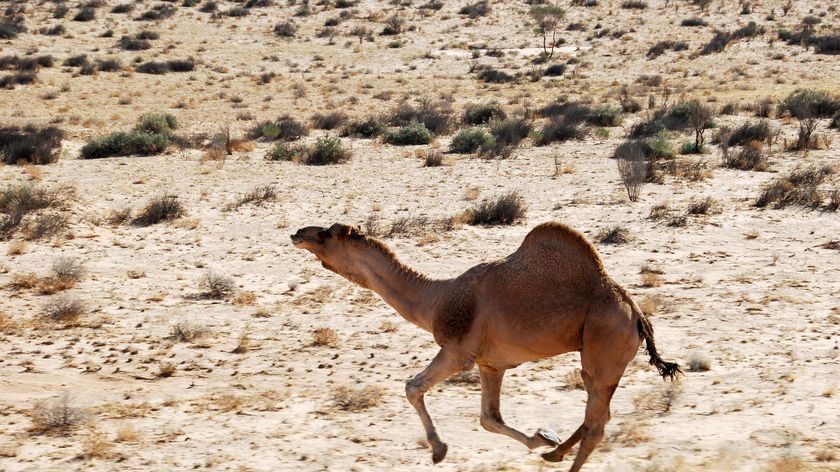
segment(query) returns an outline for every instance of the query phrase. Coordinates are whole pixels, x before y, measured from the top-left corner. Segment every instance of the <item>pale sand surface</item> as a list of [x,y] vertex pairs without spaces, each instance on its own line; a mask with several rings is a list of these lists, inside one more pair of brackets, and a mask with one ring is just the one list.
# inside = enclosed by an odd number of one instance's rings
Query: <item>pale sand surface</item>
[[[454,5],[429,18],[406,14],[421,31],[406,33],[407,46],[390,50],[382,36],[354,51],[355,38],[337,37],[333,47],[313,34],[336,9],[299,20],[298,38],[286,42],[270,36],[271,25],[295,11],[285,4],[217,23],[188,8],[156,27],[106,13],[111,1],[94,23],[65,22],[72,38],[26,34],[3,45],[4,53],[34,48],[61,58],[101,46],[103,57],[119,36],[147,27],[163,33],[152,52],[117,52],[126,64],[135,56],[201,57],[196,73],[155,76],[107,73],[73,77],[58,66],[40,71],[40,83],[0,92],[5,123],[45,123],[58,115],[69,134],[58,163],[41,168],[40,187],[71,186],[68,235],[28,243],[23,255],[6,255],[14,241],[0,242],[0,311],[19,326],[0,333],[0,470],[354,470],[517,471],[566,470],[570,463],[546,464],[515,441],[483,431],[478,422],[480,395],[478,385],[442,385],[427,395],[429,409],[450,452],[443,464],[432,466],[417,416],[404,397],[404,382],[426,366],[437,350],[430,335],[404,321],[374,295],[323,269],[311,255],[293,248],[287,237],[302,225],[361,224],[376,214],[384,227],[401,217],[450,217],[474,205],[463,197],[468,188],[478,188],[478,200],[516,189],[529,207],[525,221],[510,227],[457,226],[452,232],[385,238],[403,262],[434,277],[452,277],[474,264],[508,255],[534,225],[551,219],[569,223],[590,236],[619,224],[633,237],[626,245],[598,245],[608,271],[639,300],[657,306],[652,318],[661,354],[684,364],[695,354],[709,359],[711,370],[687,373],[677,388],[663,383],[640,350],[614,397],[607,436],[584,471],[668,470],[739,471],[840,470],[840,406],[836,394],[840,377],[840,251],[818,247],[840,235],[840,216],[801,208],[757,209],[752,205],[762,185],[801,164],[840,165],[837,131],[819,126],[835,143],[809,154],[773,151],[770,173],[717,168],[719,150],[700,157],[712,163],[712,176],[702,182],[667,176],[663,185],[645,185],[639,202],[629,203],[611,155],[638,114],[604,139],[594,137],[538,148],[527,141],[509,160],[494,161],[453,155],[453,165],[426,169],[413,151],[368,140],[342,139],[354,158],[339,166],[311,167],[262,159],[271,145],[263,142],[222,162],[201,162],[202,150],[173,150],[161,156],[78,160],[79,150],[86,138],[130,126],[142,112],[165,111],[177,115],[188,132],[213,132],[228,123],[238,136],[254,123],[234,119],[243,110],[262,121],[288,112],[302,119],[333,106],[357,117],[395,104],[371,97],[385,89],[410,96],[450,94],[458,106],[495,98],[508,106],[539,106],[563,94],[600,100],[641,74],[661,73],[673,87],[694,96],[746,103],[808,85],[837,93],[838,60],[776,43],[789,60],[771,61],[764,39],[732,44],[724,53],[692,59],[672,52],[648,62],[642,55],[652,43],[661,38],[685,39],[695,51],[711,36],[711,27],[693,35],[677,24],[697,9],[657,3],[639,14],[608,5],[570,8],[567,20],[635,30],[628,39],[588,40],[585,32],[564,32],[569,42],[588,49],[578,79],[486,86],[467,74],[461,42],[523,50],[502,60],[527,70],[526,56],[537,44],[519,3],[494,4],[491,16],[467,26]],[[548,426],[565,438],[582,421],[585,392],[566,385],[579,357],[571,353],[510,370],[503,387],[502,410],[507,423],[529,433]],[[89,307],[81,326],[64,329],[32,323],[51,296],[8,287],[14,276],[32,271],[43,277],[60,255],[83,261],[89,275],[69,291]],[[88,423],[66,436],[31,433],[30,411],[37,401],[57,398],[64,391],[91,415]],[[184,219],[145,228],[107,225],[109,211],[137,209],[162,192],[178,195],[189,212]],[[246,305],[200,297],[199,281],[209,271],[235,279],[238,290],[255,293],[256,301]],[[719,213],[689,217],[684,228],[648,219],[652,207],[667,201],[675,215],[704,196],[716,199]],[[383,402],[359,413],[340,410],[332,399],[340,386],[382,387]],[[224,207],[257,184],[276,183],[277,200],[226,212]],[[737,5],[729,2],[706,17],[712,25],[734,30]],[[178,323],[206,329],[207,334],[194,342],[177,342],[169,336]],[[1,166],[0,186],[31,181],[21,166]],[[337,346],[313,346],[313,329],[331,328],[339,335]],[[662,285],[645,288],[639,271],[645,265],[661,270]],[[91,459],[80,456],[94,439],[108,443],[111,454]],[[53,23],[45,6],[34,6],[30,26]],[[774,119],[788,140],[795,138],[796,121]],[[281,74],[271,84],[257,85],[254,77],[266,69]],[[54,101],[38,97],[67,83],[71,86]],[[358,8],[360,17],[387,5],[365,1]],[[716,120],[730,126],[748,120],[747,112]],[[232,353],[244,334],[251,340],[247,353]],[[156,375],[164,362],[176,367],[171,378]],[[747,72],[735,82],[709,79],[734,76],[736,66]],[[118,430],[135,429],[136,437],[118,441]],[[809,13],[802,2],[785,22]],[[115,30],[115,38],[96,38],[107,25]],[[306,97],[293,98],[296,82],[307,90]],[[245,106],[234,109],[229,96],[242,96]],[[554,176],[557,155],[568,173]],[[312,55],[322,55],[324,66],[313,66]],[[770,7],[765,6],[753,18],[761,22]],[[117,105],[122,96],[132,96],[130,105]],[[823,20],[837,23],[836,10]],[[273,53],[280,61],[260,61]],[[436,143],[446,150],[448,136]]]

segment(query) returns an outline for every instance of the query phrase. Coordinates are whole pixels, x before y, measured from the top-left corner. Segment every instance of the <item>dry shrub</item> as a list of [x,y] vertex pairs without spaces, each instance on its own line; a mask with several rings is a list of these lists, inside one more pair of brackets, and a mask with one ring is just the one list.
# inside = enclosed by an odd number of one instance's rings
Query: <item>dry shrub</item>
[[614,245],[624,244],[628,242],[632,239],[628,230],[620,226],[613,226],[615,227],[601,230],[596,237],[597,241],[601,244]]
[[479,204],[468,210],[465,215],[465,221],[471,225],[510,225],[524,218],[527,211],[527,207],[518,192],[513,191],[502,195],[493,199],[489,198],[485,199]]
[[168,362],[164,362],[159,365],[158,373],[157,371],[156,375],[160,378],[167,378],[172,376],[176,371],[176,366],[172,363]]
[[789,205],[795,205],[813,208],[817,208],[822,204],[823,198],[818,188],[833,171],[832,167],[826,166],[822,167],[813,166],[797,169],[765,186],[755,203],[756,207],[766,207],[771,205],[775,208],[782,208]]
[[644,287],[649,288],[661,286],[664,282],[663,278],[659,274],[651,273],[641,273],[641,285]]
[[771,461],[765,471],[768,472],[797,472],[809,470],[803,461],[797,457],[787,456],[789,457],[784,457]]
[[639,394],[634,397],[633,402],[637,410],[649,411],[661,415],[668,413],[671,409],[676,399],[681,392],[681,387],[676,384],[669,383],[664,385]]
[[583,390],[585,386],[582,376],[582,370],[579,368],[574,368],[565,375],[565,381],[567,388],[579,390]]
[[637,303],[642,312],[645,316],[650,317],[656,314],[659,310],[659,304],[656,298],[650,297],[646,297]]
[[815,459],[819,462],[832,462],[838,459],[836,453],[833,449],[825,448],[819,450],[815,452]]
[[171,339],[182,342],[191,342],[203,337],[209,333],[208,329],[204,327],[195,325],[187,322],[179,322],[172,326],[168,339]]
[[723,159],[723,163],[724,167],[742,170],[767,171],[769,167],[767,154],[764,151],[762,142],[753,140],[749,142],[737,153],[724,152]]
[[202,291],[202,295],[207,298],[214,299],[224,299],[232,295],[236,289],[235,282],[229,277],[223,276],[216,274],[209,270],[200,281],[200,287]]
[[6,254],[9,256],[15,256],[24,254],[27,248],[27,243],[24,241],[16,241],[9,244]]
[[450,385],[473,386],[480,385],[480,375],[477,369],[472,368],[460,372],[448,378],[443,384]]
[[669,216],[670,210],[668,203],[664,201],[664,203],[654,205],[651,208],[648,218],[655,221],[663,219]]
[[133,443],[139,442],[140,438],[140,433],[131,425],[123,425],[117,428],[115,440],[118,442]]
[[114,226],[118,226],[126,224],[131,221],[132,211],[130,208],[125,208],[121,209],[116,209],[111,211],[106,218],[106,220],[110,225]]
[[384,395],[384,388],[377,386],[366,386],[357,388],[351,387],[340,387],[336,389],[333,398],[335,405],[340,409],[346,411],[357,412],[365,410],[378,405],[382,402]]
[[18,328],[18,324],[10,317],[6,314],[0,311],[0,333],[5,334],[12,334],[16,333]]
[[276,200],[277,194],[277,189],[275,184],[267,184],[263,185],[258,185],[238,198],[236,202],[226,205],[225,210],[229,211],[240,207],[247,204],[251,204],[260,205],[264,202]]
[[85,304],[78,299],[68,294],[63,294],[58,296],[54,297],[45,304],[42,313],[42,319],[48,321],[60,323],[68,326],[73,325],[77,322],[79,318],[87,312]]
[[41,401],[35,403],[29,413],[32,424],[30,431],[34,433],[45,434],[66,434],[79,426],[89,420],[90,414],[85,410],[71,405],[72,399],[67,392],[61,394],[59,398],[51,402]]
[[702,199],[697,200],[693,200],[689,205],[687,209],[687,213],[691,215],[703,215],[708,214],[711,212],[716,212],[719,205],[718,201],[711,197],[707,197]]
[[251,345],[251,341],[250,336],[246,333],[242,333],[238,339],[237,345],[232,351],[232,353],[237,354],[242,354],[246,353],[250,351]]
[[647,181],[650,166],[649,162],[639,147],[632,147],[626,154],[616,159],[619,175],[628,195],[629,200],[633,202],[638,201],[642,188]]
[[251,291],[240,291],[233,297],[232,302],[237,306],[248,306],[253,305],[256,301],[256,293]]
[[52,276],[58,279],[65,281],[80,282],[86,274],[86,270],[83,264],[75,258],[62,256],[54,261],[51,268]]
[[636,420],[632,418],[621,424],[619,430],[610,436],[608,443],[629,446],[637,445],[652,440],[647,428],[648,426],[647,422]]
[[82,452],[78,457],[85,460],[96,459],[111,459],[115,458],[119,455],[114,449],[113,443],[107,440],[102,433],[94,431],[89,434],[82,442]]
[[21,290],[37,288],[39,286],[41,279],[36,274],[27,272],[29,273],[14,274],[11,276],[11,280],[8,287],[14,290]]
[[336,331],[330,328],[318,328],[312,331],[313,338],[312,345],[317,346],[335,347],[338,345],[339,339]]
[[66,216],[58,213],[46,213],[37,215],[34,221],[27,225],[24,232],[25,239],[29,241],[37,240],[51,237],[65,230],[68,226],[69,222]]
[[148,226],[162,222],[176,219],[185,215],[187,211],[177,195],[163,195],[154,198],[146,205],[137,217],[135,217],[132,223],[139,226]]
[[394,322],[389,320],[385,320],[380,324],[379,328],[380,332],[387,333],[392,333],[397,332],[399,328],[398,324]]
[[710,370],[711,366],[711,360],[704,354],[696,352],[690,354],[689,358],[687,361],[688,370],[691,372],[704,372]]

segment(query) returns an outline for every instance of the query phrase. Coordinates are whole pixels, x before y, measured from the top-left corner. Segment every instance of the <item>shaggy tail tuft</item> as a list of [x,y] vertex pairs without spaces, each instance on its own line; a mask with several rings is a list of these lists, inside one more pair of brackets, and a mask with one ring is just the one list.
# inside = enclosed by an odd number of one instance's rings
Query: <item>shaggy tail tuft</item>
[[646,345],[646,350],[650,357],[650,364],[656,367],[660,375],[666,380],[674,381],[674,379],[683,373],[681,368],[676,362],[665,362],[659,355],[654,340],[653,328],[650,322],[641,310],[633,303],[634,309],[637,313],[637,327],[640,335],[644,338]]

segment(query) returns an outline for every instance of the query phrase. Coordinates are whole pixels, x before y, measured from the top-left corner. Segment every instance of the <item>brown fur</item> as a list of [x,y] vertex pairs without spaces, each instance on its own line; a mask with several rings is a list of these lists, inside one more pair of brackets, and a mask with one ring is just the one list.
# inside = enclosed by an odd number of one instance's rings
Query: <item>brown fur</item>
[[[510,436],[528,447],[553,446],[554,450],[542,456],[549,461],[559,461],[576,443],[581,443],[570,471],[577,472],[603,437],[611,399],[627,366],[644,339],[652,361],[663,377],[671,379],[680,372],[679,365],[661,360],[657,351],[650,322],[623,289],[609,277],[595,248],[581,233],[562,223],[546,223],[533,228],[516,251],[503,259],[477,265],[451,280],[432,280],[400,263],[386,245],[349,226],[337,224],[327,230],[316,227],[303,228],[291,237],[294,244],[315,254],[327,268],[361,286],[375,291],[409,321],[432,333],[441,350],[427,368],[407,383],[406,392],[409,401],[416,409],[426,431],[434,463],[445,458],[447,447],[439,438],[424,401],[424,394],[435,385],[472,364],[478,364],[482,383],[481,425],[489,431]],[[503,423],[499,405],[502,379],[505,371],[522,363],[573,351],[580,351],[583,381],[588,395],[585,417],[580,427],[562,444],[552,434],[540,433],[528,436]]]
[[450,342],[457,342],[464,338],[469,332],[472,326],[475,315],[475,302],[471,294],[452,294],[442,301],[435,315],[433,325],[433,333],[435,340],[440,346]]

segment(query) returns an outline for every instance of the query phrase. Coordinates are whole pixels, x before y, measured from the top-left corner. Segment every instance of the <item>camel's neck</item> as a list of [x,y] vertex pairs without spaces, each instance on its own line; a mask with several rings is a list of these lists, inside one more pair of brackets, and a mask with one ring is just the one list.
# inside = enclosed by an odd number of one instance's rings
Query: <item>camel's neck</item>
[[402,316],[410,322],[427,331],[432,332],[432,326],[435,314],[435,306],[448,285],[448,281],[433,280],[403,265],[392,256],[376,248],[371,248],[369,253],[362,259],[359,276],[360,280],[354,281],[377,293]]

